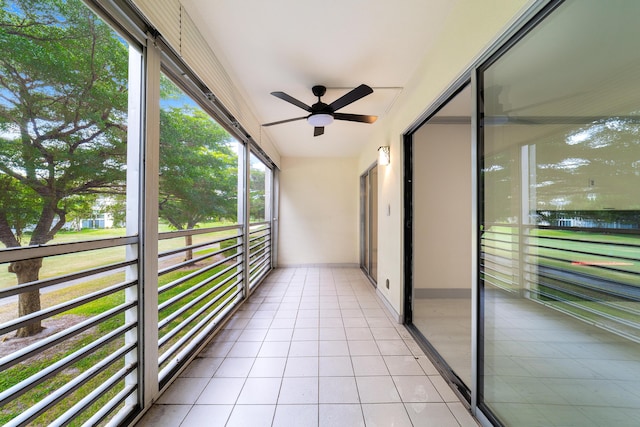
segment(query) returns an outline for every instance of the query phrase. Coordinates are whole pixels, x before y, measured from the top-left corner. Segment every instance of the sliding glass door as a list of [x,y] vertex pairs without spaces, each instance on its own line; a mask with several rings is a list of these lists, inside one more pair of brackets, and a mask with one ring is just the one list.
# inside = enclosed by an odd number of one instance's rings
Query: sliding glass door
[[637,426],[640,419],[640,51],[639,3],[634,1],[601,2],[593,1],[565,1],[509,48],[497,53],[479,72],[480,116],[480,258],[480,403],[505,425]]
[[366,173],[361,176],[361,267],[368,275],[375,285],[377,282],[377,249],[378,241],[377,237],[378,213],[378,168],[375,164]]

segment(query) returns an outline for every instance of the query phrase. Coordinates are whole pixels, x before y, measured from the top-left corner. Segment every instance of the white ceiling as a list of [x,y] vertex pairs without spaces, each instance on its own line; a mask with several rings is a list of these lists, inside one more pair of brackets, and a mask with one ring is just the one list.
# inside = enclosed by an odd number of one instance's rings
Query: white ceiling
[[328,104],[361,83],[372,86],[374,93],[344,108],[340,112],[380,116],[375,124],[367,124],[336,121],[325,128],[325,134],[314,138],[312,127],[304,120],[262,128],[262,132],[271,137],[282,157],[357,157],[376,127],[384,126],[385,118],[404,87],[411,78],[435,40],[457,0],[324,0],[320,1],[298,0],[180,0],[185,9],[200,30],[261,123],[267,123],[306,115],[305,111],[269,94],[274,91],[282,91],[309,105],[317,101],[311,91],[312,86],[319,84],[327,86],[328,90],[322,100]]

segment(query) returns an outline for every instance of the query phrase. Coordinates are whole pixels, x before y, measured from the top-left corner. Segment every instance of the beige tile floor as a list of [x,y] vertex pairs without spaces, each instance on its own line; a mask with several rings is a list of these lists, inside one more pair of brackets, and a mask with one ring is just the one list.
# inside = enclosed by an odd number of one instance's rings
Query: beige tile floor
[[342,427],[359,426],[474,426],[478,425],[402,325],[393,322],[375,290],[358,268],[283,268],[274,271],[218,334],[214,340],[165,392],[137,426],[252,426],[338,426]]

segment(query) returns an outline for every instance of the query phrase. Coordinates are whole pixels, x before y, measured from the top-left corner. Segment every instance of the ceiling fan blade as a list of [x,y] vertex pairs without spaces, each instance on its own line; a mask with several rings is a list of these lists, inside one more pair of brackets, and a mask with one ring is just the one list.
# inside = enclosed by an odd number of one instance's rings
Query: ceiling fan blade
[[302,117],[301,117],[283,120],[269,123],[264,124],[261,126],[269,126],[286,123],[299,120],[306,119],[306,116]]
[[334,119],[339,120],[358,122],[367,123],[373,123],[377,120],[378,116],[364,115],[353,114],[339,113],[334,113]]
[[334,111],[334,112],[372,93],[373,93],[373,89],[366,85],[362,84],[336,100],[328,106]]
[[279,92],[272,92],[271,95],[281,99],[290,103],[309,112],[311,112],[311,107],[283,92],[277,91]]
[[324,127],[315,127],[314,130],[314,137],[319,136],[324,134]]

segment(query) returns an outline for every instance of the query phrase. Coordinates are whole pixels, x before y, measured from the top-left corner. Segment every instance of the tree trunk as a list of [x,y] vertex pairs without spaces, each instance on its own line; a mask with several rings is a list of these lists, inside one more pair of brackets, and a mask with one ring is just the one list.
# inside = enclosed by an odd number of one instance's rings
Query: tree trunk
[[[38,280],[40,268],[42,267],[42,258],[37,258],[12,262],[9,266],[8,271],[16,274],[18,285]],[[31,292],[26,292],[19,295],[19,316],[22,317],[41,310],[40,295],[39,289]],[[41,321],[37,320],[32,322],[20,328],[16,332],[16,337],[26,337],[34,335],[42,331]]]
[[[193,237],[192,235],[189,235],[185,236],[185,245],[187,246],[191,246],[193,243]],[[193,259],[193,251],[194,250],[190,249],[186,251],[185,256],[185,261],[187,261]]]

